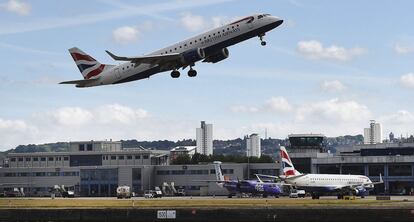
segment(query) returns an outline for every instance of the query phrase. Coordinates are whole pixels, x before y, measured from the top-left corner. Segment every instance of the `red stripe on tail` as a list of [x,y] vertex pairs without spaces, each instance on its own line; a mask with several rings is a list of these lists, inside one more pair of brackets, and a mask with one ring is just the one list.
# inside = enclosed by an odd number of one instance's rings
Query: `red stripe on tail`
[[280,153],[282,158],[284,158],[290,161],[291,162],[290,158],[289,158],[288,154],[281,150]]
[[88,55],[85,55],[77,53],[71,53],[72,58],[76,61],[80,60],[93,61],[97,61]]
[[101,64],[103,65],[98,66],[100,67],[98,68],[94,70],[93,70],[86,75],[85,79],[89,79],[94,76],[98,75],[104,70],[105,66],[106,65]]
[[284,172],[285,176],[291,176],[295,175],[295,171],[293,170],[286,170],[288,171]]

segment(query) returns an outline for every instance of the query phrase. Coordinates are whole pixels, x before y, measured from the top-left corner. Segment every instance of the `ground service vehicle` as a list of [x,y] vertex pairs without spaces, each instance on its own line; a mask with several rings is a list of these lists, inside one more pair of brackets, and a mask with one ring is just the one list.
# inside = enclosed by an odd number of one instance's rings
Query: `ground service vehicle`
[[127,198],[131,198],[132,194],[130,191],[130,187],[128,186],[119,186],[117,189],[117,197],[118,199]]

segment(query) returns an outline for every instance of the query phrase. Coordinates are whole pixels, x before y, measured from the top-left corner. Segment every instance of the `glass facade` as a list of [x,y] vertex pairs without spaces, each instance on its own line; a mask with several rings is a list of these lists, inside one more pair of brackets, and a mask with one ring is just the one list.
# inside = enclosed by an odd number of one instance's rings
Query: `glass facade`
[[142,181],[141,176],[142,178],[141,169],[142,168],[133,168],[132,171],[132,191],[136,193],[141,193],[143,192]]
[[118,169],[81,169],[80,174],[81,179],[80,186],[80,190],[81,196],[116,196],[116,189],[118,185]]
[[297,170],[302,173],[311,173],[311,158],[291,158],[292,161],[296,169]]
[[318,169],[319,170],[318,173],[323,174],[340,174],[340,169],[339,165],[320,165]]
[[407,165],[409,164],[405,165],[389,165],[388,168],[388,175],[391,176],[412,176],[412,169],[411,165]]
[[71,167],[76,166],[102,166],[102,155],[72,155],[70,159],[70,165]]
[[342,174],[348,174],[361,175],[365,175],[365,170],[363,165],[346,165],[342,166]]
[[383,177],[384,175],[384,165],[369,165],[369,176],[379,176],[381,174]]

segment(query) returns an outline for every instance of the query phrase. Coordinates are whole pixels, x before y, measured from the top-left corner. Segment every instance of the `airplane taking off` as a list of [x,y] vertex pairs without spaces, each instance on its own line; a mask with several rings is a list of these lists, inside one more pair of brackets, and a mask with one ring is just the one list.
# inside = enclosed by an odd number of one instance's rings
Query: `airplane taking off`
[[319,199],[320,194],[333,193],[337,194],[338,199],[342,199],[344,195],[350,194],[364,197],[368,189],[373,189],[375,184],[384,183],[380,174],[380,182],[372,182],[366,175],[352,175],[330,174],[302,174],[296,170],[284,146],[280,146],[280,156],[282,161],[283,175],[281,176],[276,176],[256,174],[259,176],[280,179],[284,181],[285,185],[290,185],[307,192],[311,193],[313,199]]
[[268,14],[256,14],[214,29],[146,55],[142,56],[130,57],[118,56],[108,51],[106,51],[114,60],[127,62],[119,65],[114,65],[102,64],[81,50],[75,47],[68,50],[85,79],[61,82],[60,84],[74,84],[78,87],[88,87],[123,83],[148,78],[152,75],[162,72],[172,70],[171,75],[172,78],[178,78],[180,75],[179,69],[189,67],[188,76],[193,78],[198,74],[193,67],[197,61],[212,63],[216,63],[225,59],[229,56],[228,47],[251,38],[258,36],[263,46],[267,44],[263,39],[265,33],[277,27],[283,23],[283,20]]
[[228,180],[223,176],[221,166],[221,161],[213,161],[217,180],[215,182],[221,187],[226,188],[229,192],[228,198],[230,198],[234,195],[238,194],[247,193],[257,195],[261,195],[265,198],[268,196],[273,196],[278,197],[282,192],[281,188],[280,188],[279,184],[272,182],[263,182],[258,176],[258,181],[254,180]]

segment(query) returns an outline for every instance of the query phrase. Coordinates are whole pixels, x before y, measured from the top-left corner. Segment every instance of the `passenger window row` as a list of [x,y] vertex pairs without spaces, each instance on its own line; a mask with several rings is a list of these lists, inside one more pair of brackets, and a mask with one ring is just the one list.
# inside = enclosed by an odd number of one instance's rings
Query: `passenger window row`
[[[177,51],[177,47],[173,48],[175,49],[170,48],[172,49],[167,49],[165,52],[161,53],[161,55],[166,54],[168,54],[168,50],[171,54],[173,51]],[[226,30],[226,29],[221,30],[223,31],[218,31],[217,34],[224,33]],[[232,29],[236,28],[234,27],[239,27],[239,24],[234,25],[236,26],[233,25],[231,28]],[[198,41],[202,42],[202,38],[199,38]],[[195,39],[194,42],[194,44],[197,43],[197,39]],[[193,43],[193,41],[190,41],[189,44],[192,45]],[[227,27],[227,32],[228,31],[230,30],[230,27]],[[207,39],[207,36],[204,36],[204,40]],[[183,46],[181,45],[179,46],[180,50]],[[185,48],[187,45],[187,43],[185,43],[184,45]],[[211,35],[208,35],[208,38],[211,38]],[[217,35],[215,34],[217,33],[213,33],[213,36]]]

